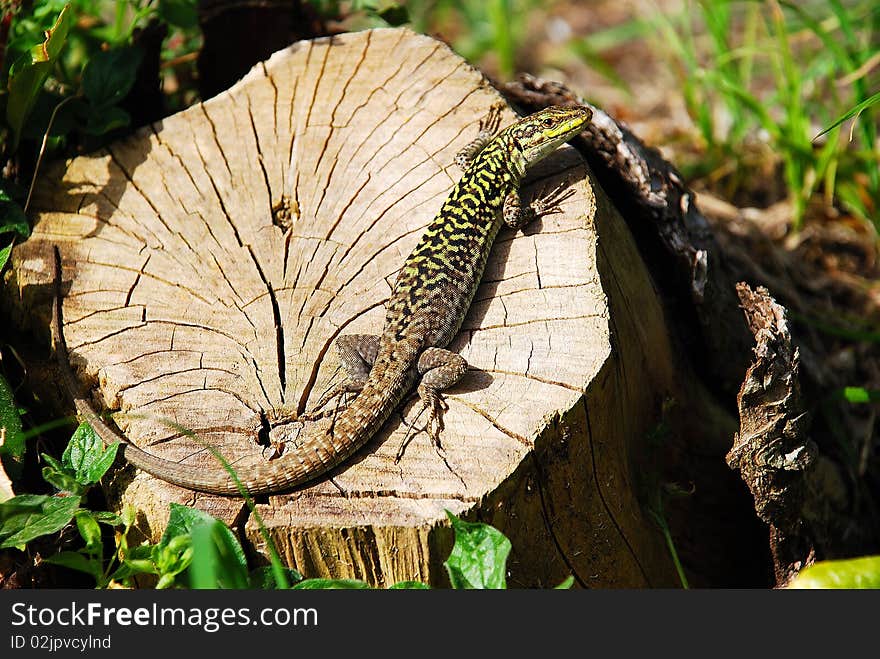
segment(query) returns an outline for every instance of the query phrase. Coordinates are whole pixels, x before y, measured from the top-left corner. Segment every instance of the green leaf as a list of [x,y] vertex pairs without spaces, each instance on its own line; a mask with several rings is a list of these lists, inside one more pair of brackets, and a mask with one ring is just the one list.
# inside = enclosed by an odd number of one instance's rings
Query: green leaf
[[64,471],[64,468],[59,461],[50,455],[41,452],[41,457],[48,465],[48,466],[57,471]]
[[23,548],[26,544],[35,538],[57,532],[69,522],[79,507],[80,498],[76,496],[53,497],[46,495],[19,495],[0,504],[0,548],[11,547]]
[[130,560],[126,559],[110,576],[110,581],[121,581],[137,574],[158,574],[154,562],[148,559],[140,559]]
[[192,537],[193,559],[189,570],[191,586],[196,589],[214,589],[218,588],[245,589],[249,586],[246,559],[242,549],[236,538],[225,524],[216,519],[197,523],[192,529]]
[[[160,574],[175,574],[190,566],[193,587],[215,588],[219,587],[246,588],[248,584],[246,558],[243,550],[232,532],[224,525],[208,514],[190,507],[171,503],[169,521],[162,538],[157,546],[154,555]],[[218,569],[228,570],[227,574],[217,574]],[[194,556],[199,558],[199,565],[195,566]],[[203,529],[196,532],[202,526],[210,527],[207,531]]]
[[4,377],[0,374],[0,428],[6,429],[4,440],[0,446],[0,457],[7,472],[11,479],[15,480],[20,476],[22,468],[22,461],[25,450],[25,442],[19,410],[15,402],[12,389]]
[[47,563],[58,565],[89,574],[98,580],[102,574],[103,570],[100,561],[85,556],[79,552],[69,551],[63,551],[43,559]]
[[111,526],[120,526],[124,524],[123,518],[115,513],[107,511],[92,511],[91,515],[97,522]]
[[191,29],[197,27],[198,23],[198,14],[196,4],[196,0],[159,0],[158,9],[159,14],[165,22],[185,30]]
[[407,7],[392,1],[378,3],[375,9],[375,14],[389,25],[395,27],[405,24],[410,20]]
[[823,561],[803,569],[788,587],[796,589],[825,589],[836,588],[859,589],[880,589],[880,555],[845,560]]
[[68,6],[64,6],[53,27],[48,30],[44,41],[35,46],[16,63],[10,73],[8,84],[9,92],[6,109],[7,121],[12,131],[12,150],[16,148],[25,122],[47,77],[51,71],[66,41],[67,35],[73,21]]
[[101,556],[103,552],[103,543],[101,537],[101,530],[99,525],[90,511],[82,509],[77,511],[74,515],[78,530],[85,543],[87,552],[96,555]]
[[62,456],[62,465],[72,472],[77,481],[84,485],[97,483],[110,467],[115,459],[119,445],[119,441],[105,448],[102,440],[87,423],[81,423],[72,436]]
[[350,579],[319,579],[306,579],[295,585],[291,588],[308,590],[313,589],[370,589],[370,585],[360,580]]
[[842,391],[843,398],[848,402],[854,404],[860,404],[874,402],[880,400],[880,391],[874,390],[869,390],[862,387],[844,387]]
[[[272,566],[262,566],[251,571],[249,575],[249,586],[251,589],[272,590],[279,589]],[[295,583],[303,580],[303,576],[297,571],[291,568],[283,568],[284,573],[288,579],[288,583]]]
[[574,584],[574,578],[571,574],[559,584],[554,589],[570,589]]
[[210,522],[215,521],[214,517],[197,509],[187,506],[175,503],[170,503],[170,509],[169,520],[164,533],[159,543],[160,546],[166,546],[176,538],[190,535],[193,527],[200,522]]
[[851,118],[860,114],[870,107],[880,102],[880,92],[878,92],[854,106],[815,136],[814,140],[829,132]]
[[[165,544],[161,543],[149,546],[149,559],[153,566],[154,573],[161,576],[156,588],[165,588],[174,585],[176,577],[190,566],[193,554],[191,535],[187,534],[173,537]],[[132,558],[144,558],[139,552],[132,551]]]
[[446,510],[455,534],[455,543],[449,558],[445,563],[453,588],[501,589],[506,587],[505,569],[507,557],[511,548],[510,542],[500,531],[486,524],[465,522]]
[[21,206],[16,202],[9,200],[0,200],[0,234],[5,233],[13,232],[26,239],[30,234],[30,226],[26,216]]
[[2,271],[10,256],[12,247],[14,246],[14,240],[5,247],[0,248],[0,271]]
[[85,127],[85,132],[91,135],[97,136],[102,135],[112,130],[129,125],[131,118],[129,114],[121,108],[114,106],[107,107],[90,108],[87,115],[87,119]]
[[62,492],[66,492],[78,496],[82,496],[88,488],[78,482],[76,478],[66,471],[62,470],[58,470],[51,466],[45,466],[42,470],[43,479]]
[[389,587],[389,589],[421,589],[430,590],[430,586],[422,582],[416,581],[402,581],[394,584]]
[[85,68],[82,81],[83,93],[96,110],[105,109],[118,103],[129,93],[135,81],[138,67],[144,53],[139,48],[129,47],[123,47],[96,53],[91,58]]

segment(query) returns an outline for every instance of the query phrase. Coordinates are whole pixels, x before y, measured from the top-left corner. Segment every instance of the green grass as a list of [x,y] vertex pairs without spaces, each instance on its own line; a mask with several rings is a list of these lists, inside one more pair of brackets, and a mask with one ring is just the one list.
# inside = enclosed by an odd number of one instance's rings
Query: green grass
[[498,73],[502,79],[511,79],[517,71],[516,61],[527,40],[530,16],[545,3],[535,0],[414,0],[406,3],[412,28],[418,32],[431,33],[438,31],[449,41],[453,49],[469,61],[479,65],[490,56],[495,59]]
[[[748,185],[748,163],[740,155],[748,152],[749,140],[764,139],[779,161],[792,209],[792,225],[800,228],[810,201],[823,191],[825,204],[838,204],[880,227],[876,212],[880,198],[880,156],[876,144],[877,132],[868,79],[871,57],[877,52],[877,33],[880,26],[880,7],[866,1],[845,3],[838,0],[820,3],[703,1],[687,3],[684,13],[670,17],[657,10],[654,18],[660,37],[656,45],[669,55],[680,74],[684,99],[705,145],[704,172],[732,164],[738,178],[734,185]],[[844,121],[838,120],[854,107],[863,114],[850,134],[840,132]]]

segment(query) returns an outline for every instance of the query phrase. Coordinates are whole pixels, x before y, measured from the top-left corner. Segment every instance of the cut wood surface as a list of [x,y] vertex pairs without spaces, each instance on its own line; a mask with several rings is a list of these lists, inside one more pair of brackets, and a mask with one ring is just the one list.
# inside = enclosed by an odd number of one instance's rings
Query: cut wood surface
[[[371,31],[300,43],[276,54],[228,91],[97,152],[47,168],[35,193],[35,234],[16,250],[4,296],[18,318],[48,318],[53,245],[62,252],[65,334],[76,373],[129,440],[150,451],[202,471],[221,468],[202,443],[215,444],[235,467],[267,459],[265,420],[286,411],[304,412],[340,377],[333,340],[342,334],[381,332],[384,311],[397,271],[459,176],[453,155],[477,135],[479,121],[501,98],[483,77],[440,42],[402,29]],[[259,512],[285,560],[308,576],[358,577],[382,586],[407,578],[443,583],[443,567],[452,541],[444,510],[494,524],[511,538],[510,585],[554,585],[571,573],[585,586],[670,586],[677,580],[659,529],[639,505],[640,474],[635,463],[664,398],[676,395],[675,374],[660,305],[626,228],[573,148],[564,147],[530,174],[526,191],[533,196],[566,180],[574,193],[557,213],[517,233],[502,229],[462,332],[452,345],[471,365],[463,382],[448,392],[442,451],[423,433],[417,434],[398,463],[394,455],[419,405],[410,400],[351,461],[308,487],[259,501]],[[140,510],[139,529],[154,540],[163,531],[170,502],[189,503],[244,529],[246,540],[266,553],[257,527],[242,500],[187,492],[129,467],[118,472],[108,490],[115,505],[132,504]],[[505,108],[505,125],[516,116]]]

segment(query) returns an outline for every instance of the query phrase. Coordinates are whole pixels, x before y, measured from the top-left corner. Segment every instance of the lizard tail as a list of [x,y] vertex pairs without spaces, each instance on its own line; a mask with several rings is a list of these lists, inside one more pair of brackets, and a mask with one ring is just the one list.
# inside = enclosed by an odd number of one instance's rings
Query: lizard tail
[[106,445],[121,441],[120,453],[133,465],[167,482],[198,491],[229,496],[270,494],[287,490],[315,479],[341,463],[363,446],[380,426],[385,422],[415,379],[414,371],[403,366],[385,370],[382,376],[372,378],[351,405],[341,412],[329,431],[307,433],[297,446],[278,459],[234,470],[215,448],[207,447],[223,467],[213,471],[207,471],[153,455],[130,442],[117,430],[108,425],[86,397],[79,393],[80,387],[70,365],[69,355],[63,333],[61,283],[62,279],[60,251],[55,247],[55,290],[51,321],[53,343],[63,378],[79,415],[86,420]]
[[[357,401],[339,415],[331,433],[325,432],[312,433],[297,447],[277,459],[235,470],[212,446],[208,448],[222,467],[214,471],[202,470],[154,455],[136,446],[104,421],[87,399],[74,394],[74,401],[78,414],[87,421],[106,445],[117,440],[121,442],[120,451],[131,464],[167,482],[193,490],[228,496],[258,495],[283,492],[316,479],[346,460],[366,443],[373,434],[370,429],[382,425],[398,402],[390,399],[382,414],[373,414],[374,420],[371,424],[360,425],[356,408]],[[66,379],[74,379],[68,364]]]

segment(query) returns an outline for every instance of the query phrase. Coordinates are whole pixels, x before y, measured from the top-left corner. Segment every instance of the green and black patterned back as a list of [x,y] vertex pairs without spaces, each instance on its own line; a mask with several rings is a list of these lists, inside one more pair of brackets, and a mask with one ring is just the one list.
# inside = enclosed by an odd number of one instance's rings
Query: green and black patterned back
[[401,269],[387,311],[386,321],[398,340],[416,335],[423,339],[423,346],[446,346],[458,331],[481,278],[494,239],[502,223],[501,210],[505,197],[519,184],[519,178],[510,166],[511,154],[515,148],[508,128],[490,142],[473,160]]

